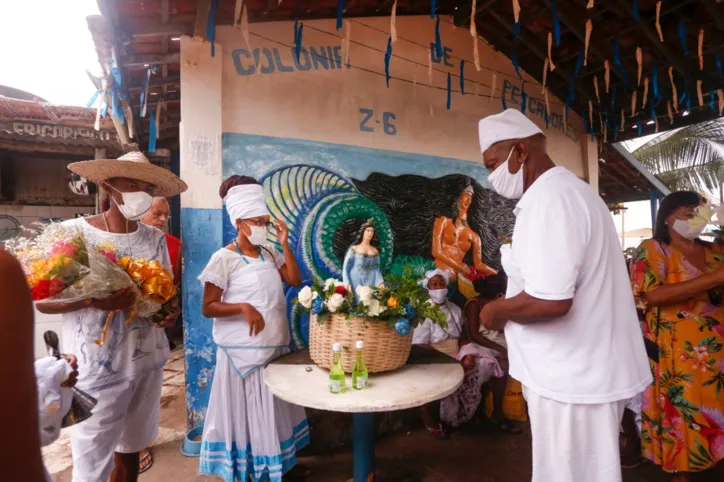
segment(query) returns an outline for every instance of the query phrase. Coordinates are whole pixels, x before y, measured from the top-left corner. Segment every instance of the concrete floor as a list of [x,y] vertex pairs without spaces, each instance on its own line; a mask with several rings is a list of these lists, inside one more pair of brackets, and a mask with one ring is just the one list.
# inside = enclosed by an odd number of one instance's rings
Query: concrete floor
[[[422,429],[390,436],[378,441],[376,450],[377,460],[377,482],[526,482],[530,480],[531,455],[529,434],[515,436],[496,433],[486,433],[470,426],[453,433],[451,440],[441,441],[435,440]],[[139,478],[140,482],[196,481],[215,481],[220,479],[198,475],[198,458],[185,458],[179,451],[185,431],[185,414],[183,349],[178,349],[173,352],[165,370],[159,438],[153,445],[154,466]],[[352,466],[351,448],[324,455],[301,457],[299,461],[314,471],[306,482],[346,482],[351,478]],[[70,448],[66,433],[57,442],[44,450],[45,462],[55,482],[71,482]],[[668,482],[669,478],[652,465],[644,465],[636,469],[624,472],[624,482]],[[715,477],[706,475],[696,480],[714,481]]]

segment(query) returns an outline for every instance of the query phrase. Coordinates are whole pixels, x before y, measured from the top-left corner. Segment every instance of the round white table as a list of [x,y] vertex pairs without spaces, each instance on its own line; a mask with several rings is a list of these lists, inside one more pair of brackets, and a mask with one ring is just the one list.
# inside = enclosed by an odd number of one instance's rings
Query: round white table
[[374,475],[374,413],[398,410],[421,406],[452,394],[462,384],[464,372],[458,361],[433,350],[413,346],[409,363],[398,370],[370,375],[368,389],[359,391],[351,389],[351,375],[347,376],[347,390],[341,394],[331,394],[328,387],[329,372],[316,366],[311,360],[307,350],[292,353],[276,360],[264,369],[264,381],[272,393],[280,399],[300,406],[330,411],[353,413],[353,428],[354,482],[368,482],[370,475]]

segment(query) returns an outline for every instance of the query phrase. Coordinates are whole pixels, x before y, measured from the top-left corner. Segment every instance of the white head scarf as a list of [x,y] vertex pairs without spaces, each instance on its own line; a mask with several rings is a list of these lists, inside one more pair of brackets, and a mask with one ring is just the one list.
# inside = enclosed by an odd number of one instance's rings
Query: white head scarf
[[420,285],[426,288],[429,281],[436,276],[442,276],[445,280],[446,284],[449,284],[451,274],[449,270],[442,270],[438,268],[434,270],[426,272],[424,280],[421,280]]
[[246,184],[235,186],[230,188],[224,200],[227,212],[232,223],[234,225],[238,219],[248,219],[257,217],[270,215],[269,211],[266,204],[263,186],[256,184]]
[[543,134],[540,128],[527,117],[517,109],[507,109],[504,112],[486,117],[479,121],[479,137],[481,152],[484,152],[493,145],[506,140],[517,139],[524,139],[539,134]]

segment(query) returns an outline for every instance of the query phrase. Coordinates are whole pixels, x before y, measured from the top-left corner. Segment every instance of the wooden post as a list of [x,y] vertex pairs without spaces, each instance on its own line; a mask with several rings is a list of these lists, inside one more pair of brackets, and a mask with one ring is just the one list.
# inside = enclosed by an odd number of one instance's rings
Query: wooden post
[[[97,191],[95,197],[95,214],[103,213],[103,204],[106,197],[106,193],[105,192],[101,185],[96,185]],[[102,159],[106,159],[106,150],[101,148],[96,148],[94,158],[95,160]]]

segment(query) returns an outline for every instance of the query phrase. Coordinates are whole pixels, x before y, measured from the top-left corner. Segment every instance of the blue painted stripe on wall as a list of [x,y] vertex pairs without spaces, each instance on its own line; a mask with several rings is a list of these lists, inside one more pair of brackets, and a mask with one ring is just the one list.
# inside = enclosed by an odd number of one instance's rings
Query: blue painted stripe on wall
[[189,429],[203,422],[208,404],[215,363],[216,346],[212,337],[212,321],[201,314],[203,288],[197,279],[213,253],[223,246],[222,209],[183,208],[181,219],[184,267],[183,279],[184,341],[186,373],[187,422]]

